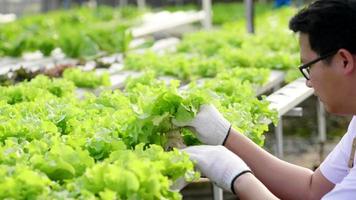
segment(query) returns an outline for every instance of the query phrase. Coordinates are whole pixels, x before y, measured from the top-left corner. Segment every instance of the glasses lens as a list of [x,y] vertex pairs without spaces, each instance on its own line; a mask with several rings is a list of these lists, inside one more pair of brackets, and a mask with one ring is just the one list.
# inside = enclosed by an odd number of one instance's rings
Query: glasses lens
[[310,79],[309,70],[309,68],[303,68],[302,71],[304,75],[307,79]]

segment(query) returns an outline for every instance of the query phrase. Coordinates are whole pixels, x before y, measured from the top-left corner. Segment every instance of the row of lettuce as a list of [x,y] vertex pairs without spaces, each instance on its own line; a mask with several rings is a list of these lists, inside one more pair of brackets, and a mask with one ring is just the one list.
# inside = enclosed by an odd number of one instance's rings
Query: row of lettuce
[[[263,133],[268,130],[268,125],[272,122],[276,123],[277,114],[269,109],[269,105],[264,96],[256,98],[255,89],[267,82],[272,69],[288,69],[297,64],[297,47],[295,38],[286,28],[286,19],[294,12],[291,8],[261,15],[258,19],[256,36],[244,33],[244,24],[240,22],[225,24],[217,31],[193,33],[185,36],[174,53],[160,54],[149,52],[138,54],[128,53],[125,58],[124,70],[135,70],[142,73],[138,78],[129,78],[122,90],[102,90],[98,96],[88,93],[79,99],[75,87],[95,88],[110,85],[108,74],[98,76],[93,72],[83,72],[78,69],[67,69],[63,74],[63,78],[55,79],[40,75],[31,80],[0,88],[0,175],[0,198],[27,199],[182,199],[181,194],[172,188],[175,182],[182,178],[188,181],[196,180],[199,176],[188,156],[175,148],[179,148],[200,143],[189,129],[177,127],[171,122],[192,120],[202,104],[214,104],[233,125],[237,129],[262,147],[264,140]],[[157,78],[163,76],[170,76],[172,80],[167,82]]]
[[[78,58],[98,55],[102,52],[110,53],[127,52],[131,37],[128,28],[138,24],[141,20],[141,16],[145,11],[130,7],[117,8],[99,7],[95,9],[82,7],[75,9],[62,11],[58,11],[32,16],[26,16],[14,22],[0,25],[0,56],[20,56],[25,52],[30,52],[39,50],[47,56],[57,47],[61,48],[67,56]],[[257,56],[258,60],[270,54],[279,52],[281,57],[287,57],[289,53],[295,53],[297,49],[296,42],[291,40],[290,33],[286,28],[288,20],[295,9],[273,10],[270,5],[261,4],[257,4],[257,20],[256,18],[257,36],[250,38],[246,38],[245,26],[242,21],[243,17],[244,5],[240,3],[235,3],[231,4],[213,4],[213,18],[215,23],[223,27],[220,31],[207,33],[203,33],[185,38],[185,45],[181,46],[181,51],[190,50],[195,47],[194,51],[209,56],[218,52],[221,54],[227,53],[230,47],[242,47],[242,52],[249,54],[253,53],[250,59]],[[250,51],[257,46],[258,44],[258,51]],[[242,44],[247,39],[249,42]],[[226,12],[227,9],[232,12]],[[210,44],[211,40],[215,41]],[[234,14],[238,14],[235,18]]]
[[114,9],[109,7],[99,7],[95,9],[87,8],[83,7],[69,10],[55,11],[49,13],[23,17],[11,23],[0,24],[0,56],[9,56],[18,57],[27,52],[39,51],[48,57],[55,48],[60,48],[68,57],[81,58],[87,58],[95,56],[103,52],[109,53],[122,52],[127,51],[128,46],[132,38],[128,28],[133,26],[140,21],[140,16],[145,12],[133,7],[127,7]]
[[155,78],[155,74],[151,72],[137,78],[128,80],[123,91],[103,91],[98,97],[88,92],[82,100],[76,96],[74,83],[64,79],[52,79],[41,75],[29,82],[23,82],[16,85],[0,88],[0,173],[2,174],[0,184],[0,198],[31,199],[182,199],[181,194],[171,188],[173,183],[181,178],[191,181],[200,177],[193,169],[193,165],[188,156],[174,148],[200,143],[188,129],[176,127],[171,120],[186,121],[193,118],[202,104],[214,103],[237,128],[259,144],[263,144],[263,134],[268,128],[268,122],[276,120],[276,113],[268,109],[268,104],[264,99],[258,100],[253,92],[249,81],[229,78],[229,74],[221,75],[215,79],[209,80],[200,85],[192,83],[183,90],[179,89],[180,85],[179,81],[173,80],[168,84]]
[[[202,31],[184,35],[175,52],[167,53],[163,54],[150,51],[146,51],[143,53],[136,53],[128,52],[125,57],[123,70],[143,71],[147,70],[154,71],[157,76],[171,76],[180,80],[186,83],[204,78],[212,78],[222,72],[226,72],[233,69],[242,71],[238,76],[250,76],[256,80],[252,82],[261,84],[265,82],[269,75],[271,70],[278,70],[287,71],[287,82],[300,76],[296,68],[299,63],[299,51],[296,37],[292,32],[287,29],[288,20],[297,10],[290,8],[279,10],[273,10],[260,15],[256,20],[258,29],[255,35],[246,34],[243,22],[228,23],[216,30],[210,31]],[[65,76],[76,82],[78,87],[96,87],[102,84],[107,85],[108,75],[104,75],[96,81],[94,73],[87,73],[89,76],[82,76],[80,70],[72,70],[72,72],[65,73]],[[262,69],[264,76],[254,76],[256,69]],[[249,70],[252,73],[244,73]]]
[[299,49],[296,36],[287,28],[288,20],[297,10],[293,8],[287,8],[278,10],[271,10],[257,16],[256,23],[257,30],[253,35],[246,33],[244,21],[226,23],[219,28],[211,31],[202,31],[184,35],[181,42],[177,47],[175,52],[163,54],[151,52],[147,52],[138,54],[128,53],[125,59],[124,65],[126,70],[136,70],[138,71],[148,69],[153,70],[159,75],[165,75],[177,77],[187,82],[201,78],[210,78],[221,72],[235,68],[248,68],[252,70],[258,68],[273,70],[282,70],[288,72],[287,79],[292,80],[299,76],[296,69],[299,63]]
[[[271,9],[268,5],[257,5],[258,11],[256,21],[256,34],[252,35],[246,33],[244,21],[232,22],[232,18],[225,18],[227,22],[212,31],[202,31],[190,34],[184,35],[181,42],[174,53],[161,55],[153,52],[147,52],[143,54],[137,54],[130,52],[126,52],[124,70],[133,70],[140,71],[146,69],[154,70],[158,76],[164,75],[173,76],[187,82],[206,77],[213,77],[220,72],[237,67],[248,68],[264,68],[288,71],[287,76],[287,82],[300,76],[295,68],[299,63],[297,39],[293,33],[287,29],[288,20],[297,10],[293,8],[288,8],[276,10]],[[47,47],[48,45],[35,45],[29,48],[21,46],[34,43],[30,41],[41,43],[48,37],[52,37],[51,33],[64,27],[69,27],[76,36],[71,35],[69,31],[61,34],[54,34],[56,39],[66,37],[68,46],[62,49],[68,49],[74,57],[79,57],[83,53],[89,56],[98,57],[98,45],[104,47],[99,51],[114,52],[121,52],[120,41],[124,41],[126,50],[129,42],[123,39],[110,25],[102,27],[103,24],[123,24],[122,18],[129,20],[133,18],[138,19],[139,11],[133,8],[114,9],[105,7],[101,7],[95,10],[83,8],[62,12],[57,12],[20,19],[14,23],[6,25],[4,31],[0,31],[0,46],[6,47],[10,46],[23,52],[41,49],[41,46]],[[91,78],[81,77],[76,71],[73,79],[82,87],[96,87],[101,84],[106,84],[108,77],[100,78],[99,82]],[[91,39],[98,38],[94,52],[84,41],[89,38],[80,34],[84,31],[93,31],[99,34]],[[227,4],[229,8],[239,10],[243,8],[243,4]],[[46,37],[38,37],[34,34],[23,31],[14,32],[23,29],[28,31],[41,32]],[[215,11],[219,11],[217,17],[221,16],[222,4],[214,4]],[[9,84],[8,77],[0,77],[1,84]],[[105,32],[107,26],[112,35]],[[12,42],[16,40],[20,40],[24,38],[24,42]],[[23,33],[27,38],[17,36]],[[50,45],[50,52],[56,45]],[[76,23],[80,28],[74,28]],[[48,32],[48,28],[55,30]],[[111,36],[113,39],[104,39]],[[77,49],[81,46],[82,50]]]

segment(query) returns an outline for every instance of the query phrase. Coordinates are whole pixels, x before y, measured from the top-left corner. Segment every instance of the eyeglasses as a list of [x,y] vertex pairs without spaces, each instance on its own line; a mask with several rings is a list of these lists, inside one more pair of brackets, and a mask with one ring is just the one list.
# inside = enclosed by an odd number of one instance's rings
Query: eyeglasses
[[299,65],[299,69],[303,75],[307,80],[310,80],[310,69],[312,65],[331,56],[335,54],[338,51],[333,51],[329,53],[328,53],[323,56],[321,56],[312,61],[300,66]]

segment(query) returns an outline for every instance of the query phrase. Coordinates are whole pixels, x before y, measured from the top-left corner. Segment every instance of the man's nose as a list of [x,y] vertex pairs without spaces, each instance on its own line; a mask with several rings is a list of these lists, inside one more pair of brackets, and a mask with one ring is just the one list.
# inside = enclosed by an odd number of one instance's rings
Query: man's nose
[[310,88],[312,88],[312,84],[311,80],[306,80],[306,86]]

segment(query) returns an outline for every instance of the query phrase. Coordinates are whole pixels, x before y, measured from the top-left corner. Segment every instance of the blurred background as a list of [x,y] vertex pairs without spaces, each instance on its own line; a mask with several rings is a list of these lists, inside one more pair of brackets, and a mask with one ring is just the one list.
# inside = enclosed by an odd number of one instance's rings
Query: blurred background
[[[62,77],[75,83],[77,96],[83,97],[85,92],[99,94],[103,87],[125,91],[126,78],[142,72],[148,69],[154,71],[154,79],[168,81],[178,79],[183,87],[191,82],[213,79],[217,81],[203,86],[222,93],[224,97],[236,95],[232,100],[239,101],[228,105],[221,105],[220,110],[226,113],[230,120],[253,140],[268,151],[282,159],[314,170],[332,149],[345,132],[350,118],[331,115],[325,112],[316,97],[312,95],[312,91],[302,87],[298,101],[291,100],[287,112],[270,114],[266,101],[272,99],[280,90],[299,80],[304,86],[304,80],[297,68],[299,64],[299,48],[295,34],[288,30],[289,18],[311,1],[307,0],[247,0],[243,1],[227,0],[67,0],[0,0],[0,86],[13,87],[18,83],[30,81],[40,74],[52,77]],[[233,195],[220,191],[207,180],[187,186],[182,192],[183,199],[236,199]],[[253,92],[245,91],[247,85],[237,89],[235,78],[251,82]],[[236,110],[242,110],[242,115],[227,112],[232,104]],[[74,71],[63,73],[66,68],[78,68],[83,71]],[[264,89],[253,95],[256,86]],[[245,92],[254,98],[238,95]],[[226,88],[218,88],[219,84],[228,84]],[[149,85],[153,78],[142,81]],[[16,101],[20,98],[15,94],[11,97]],[[273,125],[274,119],[280,122]],[[291,92],[298,94],[299,89]],[[115,138],[116,134],[109,137]]]

